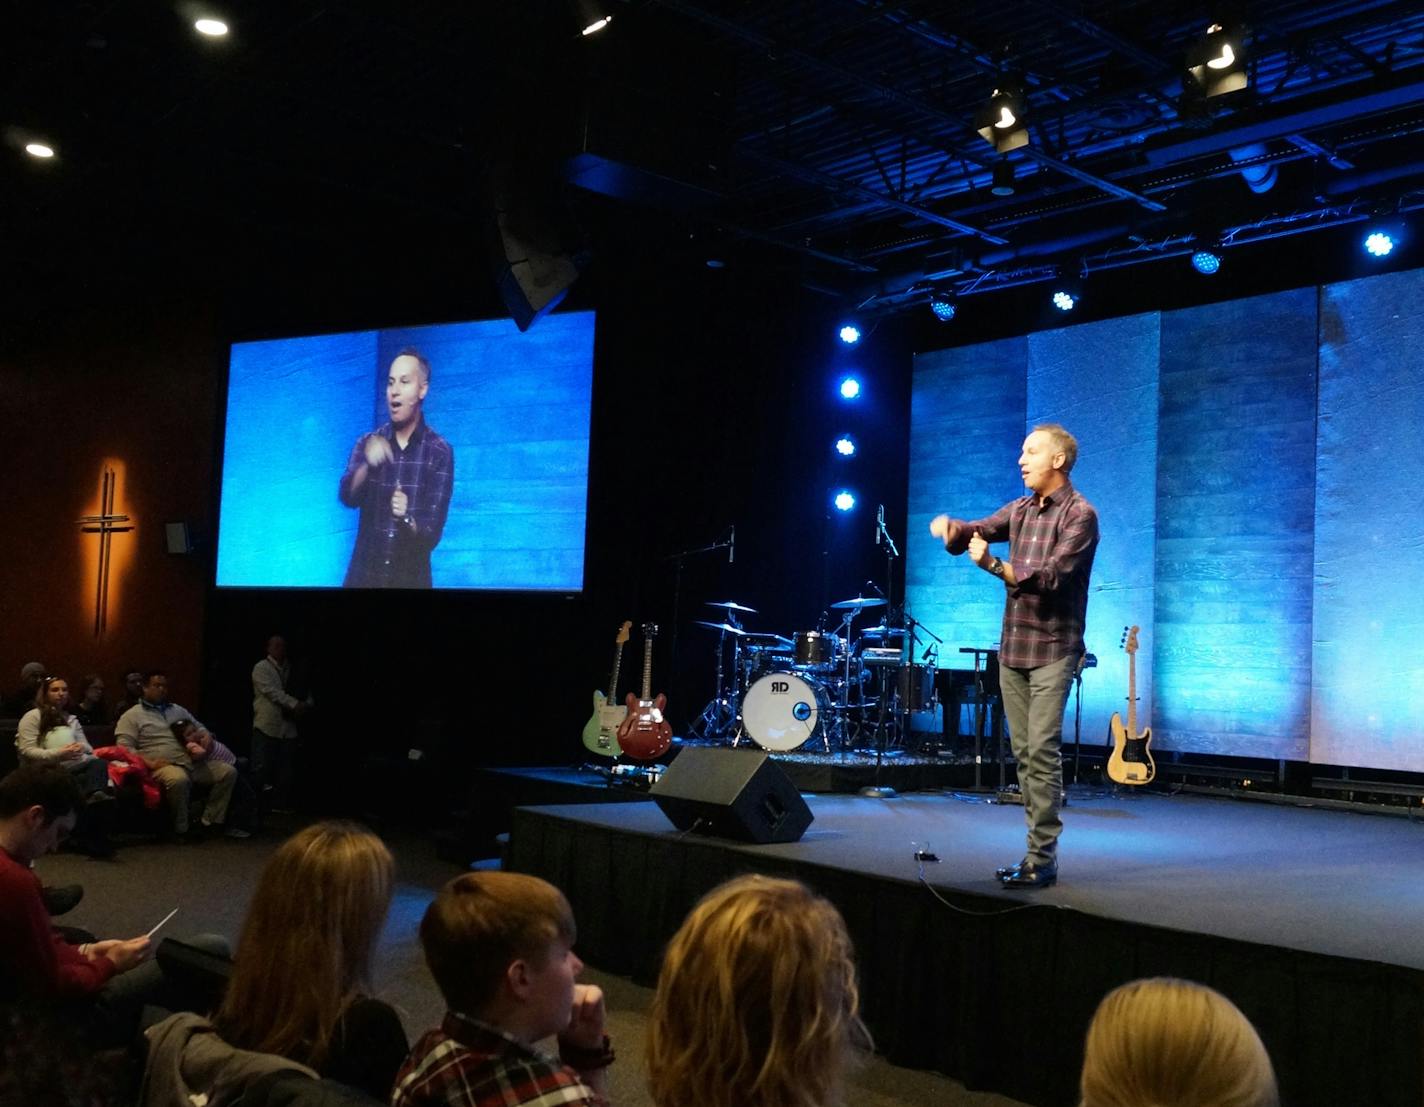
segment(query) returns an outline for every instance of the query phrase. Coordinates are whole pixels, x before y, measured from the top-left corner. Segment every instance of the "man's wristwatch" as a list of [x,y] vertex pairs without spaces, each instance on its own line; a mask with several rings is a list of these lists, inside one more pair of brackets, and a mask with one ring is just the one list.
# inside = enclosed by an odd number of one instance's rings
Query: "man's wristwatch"
[[989,572],[1002,579],[1005,574],[1005,567],[1003,561],[996,556],[990,564],[986,567]]

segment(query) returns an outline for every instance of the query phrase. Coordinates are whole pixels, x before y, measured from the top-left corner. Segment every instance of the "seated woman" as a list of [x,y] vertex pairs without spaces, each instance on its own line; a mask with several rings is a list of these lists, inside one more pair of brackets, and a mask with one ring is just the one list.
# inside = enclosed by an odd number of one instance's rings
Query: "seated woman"
[[1111,991],[1098,1007],[1088,1031],[1080,1084],[1082,1107],[1143,1107],[1168,1103],[1176,1107],[1278,1107],[1277,1083],[1269,1056],[1251,1023],[1229,1000],[1209,987],[1179,979],[1156,978],[1135,981]]
[[215,1021],[223,1038],[239,1048],[281,1055],[386,1101],[409,1046],[400,1018],[392,1007],[370,996],[370,966],[392,896],[393,859],[380,839],[354,824],[324,821],[299,832],[277,849],[259,879],[240,938],[234,971]]
[[97,806],[112,800],[106,763],[95,756],[78,719],[68,712],[68,684],[62,677],[46,676],[41,681],[35,697],[35,706],[20,719],[16,736],[16,746],[22,764],[54,764],[68,771],[80,788],[87,804],[73,835],[76,845],[84,852],[99,856],[112,856],[113,849],[108,840],[106,816],[97,810]]
[[80,692],[79,702],[74,706],[74,714],[85,727],[106,727],[114,721],[105,699],[105,685],[102,678],[95,673],[84,677],[79,686]]
[[831,904],[796,881],[746,875],[711,891],[693,910],[667,947],[652,1006],[647,1053],[650,1092],[658,1107],[694,1102],[704,1107],[823,1107],[841,1101],[846,1063],[855,1045],[869,1046],[869,1036],[858,1016],[858,994],[852,945],[841,916]]

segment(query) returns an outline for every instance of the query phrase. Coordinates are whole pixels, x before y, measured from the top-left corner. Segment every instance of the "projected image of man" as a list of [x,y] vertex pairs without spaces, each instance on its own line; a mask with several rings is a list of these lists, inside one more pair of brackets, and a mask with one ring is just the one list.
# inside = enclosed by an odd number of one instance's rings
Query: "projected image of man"
[[[1006,504],[987,518],[965,521],[938,515],[929,528],[952,555],[968,552],[972,561],[1003,588],[1005,601],[1000,650],[1000,688],[1028,824],[1027,853],[1021,862],[998,869],[1000,882],[1014,888],[1046,888],[1056,881],[1062,783],[1061,743],[1063,714],[1068,691],[1084,649],[1083,638],[1090,576],[1099,537],[1097,512],[1068,479],[1077,456],[1077,440],[1059,424],[1042,424],[1025,439],[1019,459],[1020,474],[1030,494]],[[994,555],[989,544],[1009,540],[1009,560]]]
[[356,441],[338,487],[342,504],[360,509],[358,532],[345,580],[345,587],[429,588],[432,584],[431,553],[440,540],[448,512],[453,481],[454,463],[452,446],[425,422],[422,409],[431,384],[431,366],[417,350],[405,348],[392,360],[387,377],[386,398],[389,421]]

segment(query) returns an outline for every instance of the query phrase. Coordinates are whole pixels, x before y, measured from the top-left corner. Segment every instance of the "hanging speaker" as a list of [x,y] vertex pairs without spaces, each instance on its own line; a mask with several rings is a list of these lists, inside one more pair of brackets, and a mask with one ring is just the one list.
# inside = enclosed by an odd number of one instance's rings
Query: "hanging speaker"
[[686,747],[678,754],[649,793],[677,829],[762,844],[799,841],[814,817],[805,801],[782,770],[764,752],[745,749]]
[[487,176],[492,255],[496,285],[512,319],[522,332],[560,303],[578,277],[587,260],[585,254],[566,248],[567,231],[559,225],[560,204],[549,180],[537,170],[523,165],[501,164],[490,169]]

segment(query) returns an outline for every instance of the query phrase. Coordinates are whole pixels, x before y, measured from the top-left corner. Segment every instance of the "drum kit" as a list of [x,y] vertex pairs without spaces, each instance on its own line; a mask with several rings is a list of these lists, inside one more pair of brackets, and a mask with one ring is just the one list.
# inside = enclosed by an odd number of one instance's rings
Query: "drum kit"
[[756,610],[731,600],[705,604],[721,611],[720,621],[695,620],[695,625],[718,633],[717,693],[691,728],[697,737],[738,746],[745,738],[772,752],[788,752],[804,748],[829,753],[849,750],[866,743],[881,752],[905,739],[909,711],[928,710],[934,705],[938,639],[916,660],[922,627],[907,617],[905,627],[881,625],[855,630],[857,618],[888,605],[885,598],[859,596],[829,605],[828,611],[841,612],[840,625],[828,631],[824,614],[817,628],[784,634],[753,631],[744,626],[742,616],[756,616]]

